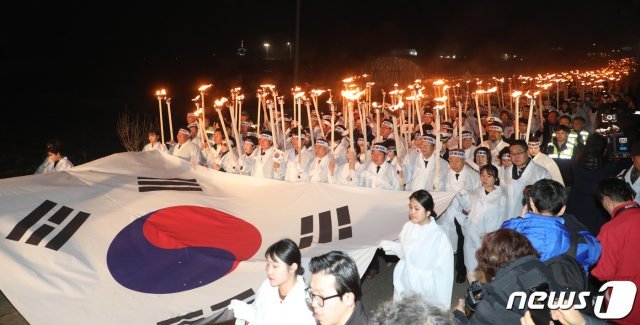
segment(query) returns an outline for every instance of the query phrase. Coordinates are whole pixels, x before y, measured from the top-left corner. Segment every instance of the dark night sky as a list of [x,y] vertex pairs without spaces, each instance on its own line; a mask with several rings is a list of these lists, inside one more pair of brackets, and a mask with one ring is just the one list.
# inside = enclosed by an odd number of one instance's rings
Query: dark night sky
[[[421,54],[442,50],[458,50],[472,52],[490,47],[527,51],[543,46],[585,47],[594,42],[617,47],[624,45],[637,46],[640,38],[639,17],[640,0],[608,1],[403,1],[385,2],[363,1],[302,1],[301,53],[343,51],[350,55],[383,53],[393,48],[417,48]],[[264,41],[283,44],[294,38],[295,1],[227,1],[209,1],[205,4],[171,4],[166,6],[134,4],[116,6],[109,3],[80,5],[72,5],[58,2],[4,10],[8,20],[3,22],[3,44],[8,44],[6,55],[15,60],[35,58],[85,59],[89,57],[103,60],[130,59],[140,56],[192,56],[221,55],[227,51],[234,53],[243,38],[248,48],[260,52]]]
[[[6,3],[1,5],[0,34],[3,79],[7,84],[3,89],[3,117],[0,123],[0,139],[9,139],[21,134],[16,141],[9,141],[8,152],[22,153],[18,156],[0,155],[0,177],[28,174],[42,160],[44,144],[48,138],[59,137],[68,143],[70,158],[77,164],[123,150],[113,132],[118,114],[125,109],[157,116],[157,103],[150,94],[159,87],[168,87],[174,96],[176,124],[183,123],[181,116],[193,108],[190,100],[199,84],[213,82],[216,96],[224,95],[231,86],[243,86],[250,95],[261,81],[272,81],[285,90],[291,84],[292,66],[286,42],[294,42],[296,0],[259,2],[222,0],[199,3],[187,2],[118,4],[110,2],[90,2],[71,4],[62,1]],[[363,62],[387,54],[394,49],[417,49],[418,55],[414,60],[430,73],[429,67],[452,68],[458,64],[491,70],[493,66],[486,64],[502,53],[515,53],[533,59],[528,63],[537,69],[551,61],[546,57],[553,46],[567,49],[555,58],[583,55],[589,50],[609,50],[631,45],[637,56],[640,39],[640,0],[580,1],[371,1],[301,0],[300,51],[301,80],[313,83],[321,79],[325,84],[357,71],[349,71]],[[440,62],[436,56],[456,53],[468,56],[468,62]],[[235,54],[242,39],[249,53],[241,59]],[[270,42],[270,61],[265,61],[264,42]],[[28,120],[28,127],[15,121]],[[15,114],[19,119],[6,118]]]

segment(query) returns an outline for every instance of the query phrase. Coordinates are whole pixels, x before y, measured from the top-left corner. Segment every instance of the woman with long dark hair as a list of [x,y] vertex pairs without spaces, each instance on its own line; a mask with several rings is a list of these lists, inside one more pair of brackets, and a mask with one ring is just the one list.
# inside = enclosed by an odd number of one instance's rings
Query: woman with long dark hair
[[291,239],[283,239],[271,245],[264,254],[267,262],[265,267],[267,278],[257,291],[255,302],[249,305],[242,301],[233,299],[228,308],[234,311],[234,315],[237,320],[236,324],[246,321],[250,324],[289,324],[293,325],[316,324],[314,317],[306,302],[305,284],[301,275],[305,272],[301,265],[301,253],[296,244]]
[[445,232],[435,221],[434,202],[432,196],[425,190],[419,190],[410,195],[409,210],[409,220],[403,227],[399,236],[399,241],[393,241],[383,240],[380,245],[388,255],[396,255],[401,259],[394,271],[393,281],[394,287],[394,299],[400,299],[402,295],[410,293],[418,293],[444,308],[450,307],[453,281],[453,250]]

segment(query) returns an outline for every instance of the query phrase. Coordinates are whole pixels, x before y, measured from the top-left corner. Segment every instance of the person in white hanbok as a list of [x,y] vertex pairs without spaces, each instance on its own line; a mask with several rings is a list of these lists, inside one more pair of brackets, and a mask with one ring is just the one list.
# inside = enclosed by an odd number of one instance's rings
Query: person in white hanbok
[[544,168],[538,165],[532,161],[528,153],[528,144],[523,140],[515,140],[509,148],[510,155],[513,165],[510,172],[506,173],[505,184],[502,185],[507,195],[507,201],[506,218],[509,219],[520,216],[523,208],[522,200],[523,196],[523,190],[526,185],[531,185],[541,179],[551,179],[550,173]]
[[464,263],[467,268],[467,280],[471,283],[476,280],[475,271],[478,263],[475,257],[475,253],[480,247],[484,234],[497,230],[505,220],[506,201],[506,197],[505,193],[499,185],[500,181],[498,177],[499,173],[497,168],[490,164],[480,168],[480,181],[482,186],[471,192],[465,190],[458,193],[457,198],[462,209],[462,213],[455,216],[461,226],[464,237]]
[[232,310],[236,319],[236,324],[265,325],[277,324],[282,325],[308,325],[316,324],[313,314],[306,301],[305,284],[301,275],[305,272],[301,265],[301,252],[295,243],[289,239],[283,239],[273,244],[266,250],[265,257],[267,262],[265,267],[267,277],[258,290],[253,304],[248,304],[243,301],[234,299],[230,303],[228,309]]
[[164,144],[159,141],[159,133],[155,130],[149,130],[148,135],[149,143],[145,145],[142,151],[144,152],[148,151],[157,150],[163,153],[168,153],[168,149],[167,148]]
[[[280,168],[284,168],[284,180],[291,182],[299,182],[308,181],[304,177],[305,171],[309,169],[309,165],[313,162],[314,157],[313,153],[305,148],[306,141],[305,136],[301,134],[301,142],[298,136],[298,132],[296,127],[291,132],[290,143],[291,141],[291,147],[285,151],[283,161]],[[303,149],[299,150],[301,146]]]
[[47,148],[47,157],[43,162],[38,168],[34,174],[43,174],[66,170],[74,167],[67,157],[63,155],[62,146],[60,142],[56,140],[48,141]]
[[217,157],[213,158],[211,153],[207,157],[207,165],[212,168],[219,171],[236,174],[239,173],[238,158],[237,160],[236,151],[235,138],[229,136],[229,141],[231,141],[231,147],[229,147],[226,139],[221,141],[220,147],[220,151]]
[[243,144],[242,142],[243,147],[243,151],[240,157],[238,157],[239,174],[249,176],[253,168],[253,164],[255,163],[255,159],[253,155],[256,148],[258,144],[258,140],[254,135],[249,135],[244,138]]
[[273,145],[273,136],[271,131],[263,130],[260,135],[259,142],[259,146],[258,150],[255,150],[253,155],[254,161],[252,170],[250,175],[255,177],[275,179],[276,177],[276,172],[274,163],[279,164],[274,161],[274,154],[276,153],[276,149]]
[[503,132],[502,125],[500,121],[494,118],[494,122],[490,122],[486,129],[488,136],[488,140],[482,142],[479,147],[485,147],[490,149],[491,156],[494,160],[498,155],[498,153],[505,147],[510,145],[506,142],[505,142],[502,136]]
[[506,174],[511,171],[511,166],[513,165],[510,156],[509,151],[509,147],[505,147],[500,151],[499,155],[499,159],[500,167],[498,167],[499,172],[498,175],[499,180],[501,184],[505,183]]
[[372,146],[371,155],[371,160],[365,164],[363,168],[358,172],[359,186],[372,188],[392,190],[400,190],[400,182],[397,174],[392,165],[386,162],[386,157],[388,150],[382,143],[377,143]]
[[631,153],[633,165],[619,173],[617,177],[623,180],[630,185],[632,189],[636,192],[635,202],[640,203],[640,177],[637,175],[640,175],[640,143],[636,143],[632,146]]
[[552,179],[564,185],[562,175],[556,162],[551,158],[547,155],[541,152],[540,149],[541,141],[536,138],[530,138],[528,145],[528,151],[529,155],[533,157],[532,160],[537,164],[546,169],[550,174]]
[[190,140],[191,133],[187,129],[182,128],[177,132],[177,137],[178,143],[174,144],[171,150],[172,155],[180,158],[189,162],[195,166],[199,164],[202,159],[201,152],[197,146]]
[[317,138],[315,142],[315,156],[313,160],[309,166],[307,170],[303,171],[303,178],[312,183],[328,183],[329,179],[330,173],[334,173],[329,171],[330,166],[331,168],[335,167],[330,165],[330,156],[328,155],[330,146],[328,142],[321,138]]
[[414,192],[410,197],[409,210],[409,220],[403,227],[399,236],[399,240],[394,241],[384,240],[380,243],[380,247],[389,255],[397,255],[400,259],[395,268],[393,277],[394,293],[394,300],[398,300],[404,295],[411,293],[417,293],[443,308],[450,308],[453,284],[453,269],[454,265],[452,248],[443,229],[435,221],[434,203],[432,197],[425,189]]
[[[403,175],[406,182],[405,190],[410,191],[415,191],[421,189],[425,189],[430,191],[434,190],[438,191],[444,189],[449,166],[448,162],[435,153],[435,138],[430,135],[420,137],[416,142],[419,150],[415,151],[410,151],[403,163]],[[436,172],[436,159],[438,159],[439,168]]]

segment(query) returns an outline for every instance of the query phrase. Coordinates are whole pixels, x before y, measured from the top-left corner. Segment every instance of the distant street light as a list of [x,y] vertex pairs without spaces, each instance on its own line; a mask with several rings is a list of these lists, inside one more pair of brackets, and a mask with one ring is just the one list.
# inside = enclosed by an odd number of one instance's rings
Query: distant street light
[[269,50],[270,44],[268,43],[264,43],[263,46],[265,47],[266,53],[266,58],[268,61],[269,57]]
[[292,51],[291,42],[287,42],[286,44],[287,44],[289,51],[289,59],[292,59]]

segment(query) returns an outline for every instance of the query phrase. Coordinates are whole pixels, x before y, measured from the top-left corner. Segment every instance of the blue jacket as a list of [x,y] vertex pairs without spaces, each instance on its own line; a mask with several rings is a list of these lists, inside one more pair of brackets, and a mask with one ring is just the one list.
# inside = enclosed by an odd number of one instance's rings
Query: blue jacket
[[[525,214],[525,218],[516,218],[510,219],[504,222],[501,228],[505,228],[512,229],[526,236],[540,255],[540,260],[544,262],[556,256],[566,253],[575,258],[588,274],[589,267],[594,265],[599,259],[601,252],[601,245],[595,236],[592,235],[586,228],[571,215],[567,215],[560,217],[554,217],[538,215],[530,212]],[[572,252],[568,252],[571,245],[571,234],[575,234],[578,240],[576,256]]]

